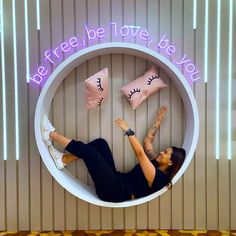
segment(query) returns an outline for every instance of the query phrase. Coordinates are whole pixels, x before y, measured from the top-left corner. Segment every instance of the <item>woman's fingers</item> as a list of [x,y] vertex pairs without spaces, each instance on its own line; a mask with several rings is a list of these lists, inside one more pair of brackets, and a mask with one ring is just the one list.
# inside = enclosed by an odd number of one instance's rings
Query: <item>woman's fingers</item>
[[116,125],[123,129],[123,130],[127,130],[128,129],[128,125],[127,124],[123,119],[119,118],[115,120],[115,125]]
[[123,121],[123,120],[119,118],[115,120],[115,124],[119,126],[122,125]]
[[162,106],[160,109],[161,112],[166,112],[167,110],[167,106]]

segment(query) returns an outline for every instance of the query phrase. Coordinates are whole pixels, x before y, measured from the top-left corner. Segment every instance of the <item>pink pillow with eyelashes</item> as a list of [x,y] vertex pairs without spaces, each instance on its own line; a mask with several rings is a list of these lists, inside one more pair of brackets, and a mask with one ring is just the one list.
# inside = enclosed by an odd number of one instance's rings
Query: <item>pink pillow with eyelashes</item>
[[129,101],[130,102],[133,109],[134,110],[146,99],[152,94],[157,91],[158,91],[163,88],[167,87],[167,86],[162,80],[159,76],[154,66],[153,66],[141,76],[136,79],[125,85],[121,88],[122,93],[126,96]]
[[108,78],[108,68],[105,68],[85,80],[86,98],[86,108],[90,110],[96,107],[101,105],[107,98],[108,94],[108,85],[109,87]]

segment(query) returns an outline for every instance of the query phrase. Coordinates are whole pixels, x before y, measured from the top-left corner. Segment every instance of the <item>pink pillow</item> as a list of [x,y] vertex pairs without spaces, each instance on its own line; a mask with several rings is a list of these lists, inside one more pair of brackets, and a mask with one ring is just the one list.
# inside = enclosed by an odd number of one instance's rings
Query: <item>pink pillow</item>
[[125,85],[121,88],[122,93],[127,97],[134,111],[145,99],[146,99],[152,94],[157,91],[158,91],[163,88],[167,87],[167,86],[162,80],[159,76],[154,66],[153,66],[141,76],[136,79]]
[[105,101],[107,99],[108,93],[108,68],[105,68],[103,69],[97,73],[85,80],[86,98],[86,108],[90,110],[96,107],[101,105],[101,103]]

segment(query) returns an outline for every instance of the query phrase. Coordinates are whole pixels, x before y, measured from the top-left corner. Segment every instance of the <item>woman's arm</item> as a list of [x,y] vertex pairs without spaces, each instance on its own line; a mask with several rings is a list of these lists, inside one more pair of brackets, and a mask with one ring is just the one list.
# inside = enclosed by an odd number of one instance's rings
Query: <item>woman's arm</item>
[[[142,170],[146,179],[147,180],[150,187],[152,186],[153,180],[154,180],[156,171],[155,168],[151,162],[146,155],[142,146],[139,142],[135,135],[131,135],[133,136],[128,136],[130,143],[137,157]],[[115,124],[125,131],[129,130],[128,129],[128,126],[125,121],[121,119],[117,119],[116,121],[115,119]]]
[[144,142],[144,146],[143,144],[144,150],[149,159],[152,160],[156,158],[157,156],[157,154],[152,144],[157,131],[160,127],[162,120],[166,111],[167,111],[167,107],[166,106],[162,106],[164,107],[161,107],[157,115],[156,121],[155,122],[153,126],[149,130],[146,137],[145,136]]

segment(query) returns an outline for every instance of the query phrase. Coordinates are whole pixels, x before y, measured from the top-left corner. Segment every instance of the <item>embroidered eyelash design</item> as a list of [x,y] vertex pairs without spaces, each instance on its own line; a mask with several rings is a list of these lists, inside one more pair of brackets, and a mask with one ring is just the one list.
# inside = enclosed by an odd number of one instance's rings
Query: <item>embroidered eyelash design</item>
[[150,78],[148,78],[147,84],[150,85],[151,85],[152,81],[155,79],[159,78],[159,76],[153,76]]
[[104,98],[100,98],[98,102],[99,107],[100,106]]
[[101,82],[101,78],[97,78],[97,86],[99,91],[101,92],[105,89],[102,88]]
[[130,100],[133,94],[141,91],[141,89],[140,89],[136,88],[138,89],[133,89],[133,92],[132,89],[128,95],[128,97]]

